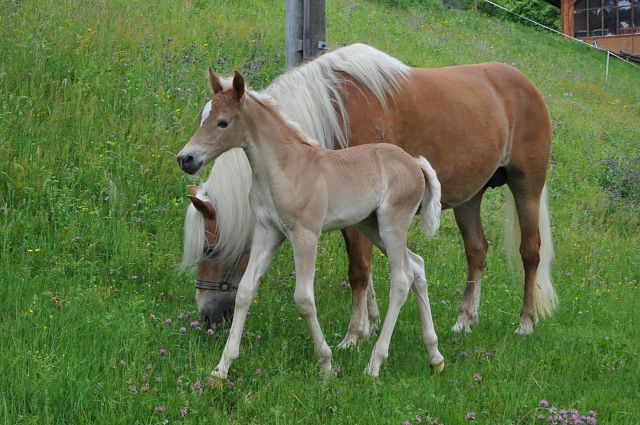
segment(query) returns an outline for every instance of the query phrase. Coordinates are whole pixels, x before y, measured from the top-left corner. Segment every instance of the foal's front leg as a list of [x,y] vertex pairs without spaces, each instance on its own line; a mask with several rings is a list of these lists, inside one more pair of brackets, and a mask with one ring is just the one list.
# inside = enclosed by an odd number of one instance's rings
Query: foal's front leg
[[253,235],[249,262],[246,270],[240,282],[235,301],[235,310],[229,336],[218,365],[210,374],[221,379],[226,379],[230,365],[238,358],[241,337],[249,308],[255,297],[261,279],[272,261],[273,257],[283,240],[283,236],[275,229],[256,225]]
[[330,375],[332,371],[331,361],[332,353],[323,335],[318,321],[317,316],[314,294],[314,278],[319,234],[306,230],[302,230],[294,233],[290,238],[293,248],[296,273],[296,285],[294,298],[300,314],[308,324],[311,334],[317,359],[322,371],[326,375]]

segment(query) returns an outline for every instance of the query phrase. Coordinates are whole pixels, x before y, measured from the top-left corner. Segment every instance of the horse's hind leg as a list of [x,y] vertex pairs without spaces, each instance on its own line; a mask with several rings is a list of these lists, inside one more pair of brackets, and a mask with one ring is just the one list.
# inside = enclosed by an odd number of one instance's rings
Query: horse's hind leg
[[349,259],[349,278],[352,294],[352,314],[347,333],[338,348],[345,349],[369,337],[374,327],[379,323],[379,313],[372,285],[371,270],[372,243],[356,227],[350,227],[342,230]]
[[322,371],[325,375],[329,375],[332,371],[331,362],[332,353],[323,335],[317,316],[314,293],[314,278],[319,234],[308,230],[301,230],[296,232],[290,239],[293,247],[296,275],[296,284],[294,298],[296,304],[300,315],[308,324],[311,334],[317,359]]
[[[555,304],[556,296],[549,277],[542,274],[543,280],[538,280],[538,267],[541,262],[541,248],[552,249],[551,247],[542,247],[540,231],[540,209],[544,180],[544,175],[539,179],[530,178],[526,179],[524,175],[512,173],[518,177],[510,177],[508,181],[509,188],[513,194],[520,228],[521,240],[519,249],[524,271],[524,293],[520,324],[516,331],[517,335],[526,335],[532,333],[537,321],[537,314],[539,310],[543,313],[552,311]],[[549,261],[545,260],[545,267],[549,266]]]
[[402,214],[396,214],[395,220],[391,216],[392,212],[388,211],[384,214],[378,211],[378,227],[371,220],[359,225],[365,234],[379,247],[386,253],[390,265],[391,283],[388,309],[377,341],[374,347],[366,372],[373,377],[377,377],[382,363],[388,356],[388,351],[391,337],[396,324],[399,313],[407,298],[408,292],[413,279],[413,273],[406,246],[407,232],[412,214],[404,218]]
[[444,369],[444,358],[438,349],[438,341],[433,322],[428,294],[428,286],[425,274],[424,261],[420,256],[410,251],[408,251],[414,276],[413,287],[415,294],[422,326],[422,337],[429,356],[430,365],[439,370]]
[[470,200],[454,209],[455,218],[463,238],[468,270],[467,281],[457,322],[453,327],[454,332],[464,331],[468,333],[478,320],[478,315],[482,272],[486,265],[486,256],[488,245],[482,226],[480,207],[484,189]]

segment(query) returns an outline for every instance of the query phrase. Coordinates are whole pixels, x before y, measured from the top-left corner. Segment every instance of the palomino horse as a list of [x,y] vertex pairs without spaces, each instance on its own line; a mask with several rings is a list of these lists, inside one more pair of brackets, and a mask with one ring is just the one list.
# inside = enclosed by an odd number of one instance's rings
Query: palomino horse
[[[493,63],[435,69],[411,68],[370,46],[356,44],[338,49],[278,77],[265,91],[282,105],[284,115],[301,126],[305,132],[328,148],[346,147],[347,141],[354,146],[374,141],[396,144],[412,155],[423,155],[429,159],[442,183],[442,208],[452,208],[463,238],[468,268],[467,283],[454,331],[469,331],[477,321],[480,296],[480,281],[488,247],[481,224],[480,205],[484,193],[488,188],[508,184],[506,203],[509,219],[505,224],[505,237],[515,249],[518,243],[524,269],[524,297],[518,334],[532,333],[538,316],[550,314],[554,309],[557,299],[551,280],[550,267],[553,255],[545,182],[551,144],[551,123],[542,95],[524,75],[508,65]],[[210,265],[218,276],[226,275],[226,265],[233,264],[248,249],[253,221],[248,204],[251,170],[244,154],[232,150],[218,158],[209,178],[199,189],[211,199],[216,211],[216,251]],[[378,316],[371,280],[371,243],[354,228],[343,231],[349,257],[349,276],[353,297],[353,311],[347,334],[339,346],[345,347],[367,337]],[[203,216],[191,207],[185,221],[184,265],[195,264],[204,257]],[[217,322],[234,298],[234,293],[197,289],[196,294],[200,313]],[[212,106],[209,101],[201,113],[201,119],[207,116]]]
[[326,150],[312,143],[296,124],[284,119],[276,103],[268,96],[246,91],[243,77],[237,71],[230,89],[224,90],[220,80],[210,69],[210,82],[214,94],[209,114],[176,158],[184,172],[194,174],[204,165],[233,147],[242,147],[251,165],[252,183],[249,197],[251,209],[256,219],[248,264],[239,285],[235,301],[235,310],[229,336],[219,363],[212,373],[219,378],[226,379],[231,364],[238,357],[240,340],[248,310],[256,294],[259,283],[281,243],[286,237],[293,247],[296,277],[295,300],[299,312],[310,328],[318,363],[325,374],[332,373],[331,350],[325,340],[317,318],[313,287],[318,241],[321,233],[355,225],[388,256],[390,266],[391,282],[389,308],[367,369],[369,375],[377,378],[381,364],[388,356],[389,343],[401,308],[406,300],[410,285],[414,288],[421,319],[423,340],[429,354],[430,364],[441,369],[445,360],[438,350],[437,339],[432,320],[422,258],[408,250],[406,244],[408,229],[417,210],[421,206],[421,226],[426,235],[432,236],[439,226],[440,204],[440,185],[434,171],[424,157],[414,158],[397,146],[384,143],[365,145],[337,150]]

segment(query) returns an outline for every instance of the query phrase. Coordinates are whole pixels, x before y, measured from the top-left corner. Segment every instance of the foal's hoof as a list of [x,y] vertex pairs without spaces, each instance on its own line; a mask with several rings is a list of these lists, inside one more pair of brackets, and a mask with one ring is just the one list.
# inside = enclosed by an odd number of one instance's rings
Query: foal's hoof
[[223,377],[221,372],[217,370],[213,370],[210,374],[213,380],[213,385],[212,385],[214,388],[223,389],[226,381],[226,377]]
[[433,372],[439,373],[443,372],[443,371],[445,367],[445,363],[444,359],[435,365],[431,365],[431,368]]

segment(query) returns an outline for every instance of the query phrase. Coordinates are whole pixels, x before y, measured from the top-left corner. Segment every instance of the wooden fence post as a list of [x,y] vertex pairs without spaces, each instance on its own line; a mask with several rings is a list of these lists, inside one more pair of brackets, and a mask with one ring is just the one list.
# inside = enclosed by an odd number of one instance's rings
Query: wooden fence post
[[286,30],[285,65],[287,69],[298,65],[303,61],[310,60],[319,54],[322,50],[326,49],[326,0],[286,0]]

